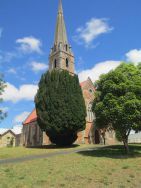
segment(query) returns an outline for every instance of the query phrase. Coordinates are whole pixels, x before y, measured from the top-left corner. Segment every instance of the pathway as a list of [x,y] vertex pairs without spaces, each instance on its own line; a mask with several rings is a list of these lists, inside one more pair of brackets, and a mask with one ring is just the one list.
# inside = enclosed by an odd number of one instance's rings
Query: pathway
[[69,151],[62,151],[45,154],[37,155],[32,155],[24,157],[16,158],[4,159],[0,159],[0,166],[1,164],[5,164],[16,163],[23,162],[36,159],[41,159],[48,158],[61,155],[65,155],[75,153],[82,151],[95,150],[99,149],[99,147],[94,148],[90,147],[86,148],[80,149],[77,149]]

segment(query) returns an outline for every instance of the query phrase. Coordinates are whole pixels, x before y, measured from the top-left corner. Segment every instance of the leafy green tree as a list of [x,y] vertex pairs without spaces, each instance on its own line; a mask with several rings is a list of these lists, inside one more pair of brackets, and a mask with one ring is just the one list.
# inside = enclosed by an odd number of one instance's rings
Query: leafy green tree
[[120,133],[117,129],[115,133],[116,139],[120,142],[122,142],[122,138]]
[[128,141],[128,137],[130,133],[131,130],[135,130],[137,133],[141,128],[141,71],[140,66],[136,66],[132,64],[128,64],[124,63],[119,66],[119,67],[112,71],[104,75],[102,75],[96,84],[97,90],[95,94],[95,99],[93,105],[93,112],[94,112],[96,116],[96,121],[95,119],[96,126],[100,128],[100,129],[105,128],[112,127],[117,133],[120,137],[124,144],[126,151],[129,152]]
[[138,66],[137,66],[140,71],[141,71],[141,63],[139,63]]
[[83,130],[84,130],[85,126],[86,109],[80,85],[79,84],[78,76],[76,75],[72,76],[66,71],[56,71],[58,70],[50,72],[49,71],[43,75],[42,76],[39,85],[39,89],[35,98],[35,102],[37,113],[38,119],[38,123],[41,129],[46,132],[46,133],[49,137],[52,143],[63,146],[70,145],[77,139],[77,132]]
[[[0,73],[0,103],[3,101],[2,96],[2,95],[4,91],[5,86],[6,87],[5,83],[3,79],[3,77]],[[0,108],[0,122],[5,118],[6,114],[7,113],[3,112],[2,108]]]

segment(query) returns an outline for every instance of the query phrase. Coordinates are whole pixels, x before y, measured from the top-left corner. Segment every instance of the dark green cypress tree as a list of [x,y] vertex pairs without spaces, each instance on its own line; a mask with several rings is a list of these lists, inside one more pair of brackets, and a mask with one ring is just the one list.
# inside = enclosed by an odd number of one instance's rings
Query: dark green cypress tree
[[86,114],[86,110],[84,101],[81,88],[79,84],[78,76],[76,75],[72,76],[67,72],[69,71],[56,71],[58,70],[50,72],[49,71],[43,75],[42,75],[41,79],[39,83],[39,89],[35,98],[35,102],[37,113],[38,119],[38,123],[41,129],[46,132],[46,133],[49,137],[52,143],[59,145],[65,146],[66,145],[71,145],[77,138],[77,133],[82,130],[84,130],[86,122],[85,120]]

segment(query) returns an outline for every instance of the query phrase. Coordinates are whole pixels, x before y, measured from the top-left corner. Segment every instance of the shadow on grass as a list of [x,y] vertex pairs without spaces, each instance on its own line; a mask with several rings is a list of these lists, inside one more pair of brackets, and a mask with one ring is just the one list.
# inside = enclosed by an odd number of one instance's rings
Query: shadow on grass
[[129,145],[130,151],[130,152],[127,156],[127,153],[125,151],[124,146],[120,145],[116,145],[112,146],[106,146],[101,148],[86,150],[88,151],[81,151],[77,153],[80,154],[84,156],[97,157],[104,157],[111,158],[120,159],[124,158],[122,159],[132,158],[141,157],[141,145]]
[[65,146],[63,147],[62,145],[62,147],[55,145],[52,144],[50,145],[36,146],[31,147],[27,147],[27,148],[34,149],[65,149],[76,148],[81,145],[74,144],[70,146]]

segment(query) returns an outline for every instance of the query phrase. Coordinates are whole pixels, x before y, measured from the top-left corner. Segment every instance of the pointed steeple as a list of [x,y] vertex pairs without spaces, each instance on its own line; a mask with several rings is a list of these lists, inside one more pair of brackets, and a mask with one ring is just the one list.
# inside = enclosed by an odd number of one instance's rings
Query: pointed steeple
[[49,70],[51,71],[55,69],[60,70],[66,70],[72,75],[74,75],[74,56],[71,47],[68,42],[66,30],[63,13],[62,2],[62,0],[59,0],[59,5],[57,19],[56,29],[54,43],[50,53],[49,60]]
[[59,0],[59,4],[58,13],[63,14],[62,1],[63,0]]
[[64,20],[63,11],[62,4],[62,0],[59,0],[59,5],[57,19],[56,30],[55,35],[55,39],[54,44],[58,45],[60,43],[64,44],[68,44],[66,29],[65,23]]

